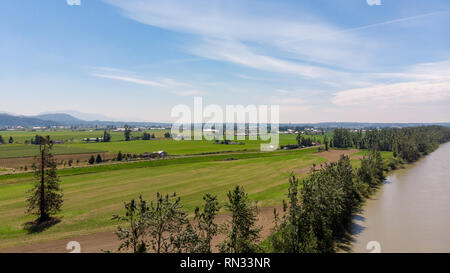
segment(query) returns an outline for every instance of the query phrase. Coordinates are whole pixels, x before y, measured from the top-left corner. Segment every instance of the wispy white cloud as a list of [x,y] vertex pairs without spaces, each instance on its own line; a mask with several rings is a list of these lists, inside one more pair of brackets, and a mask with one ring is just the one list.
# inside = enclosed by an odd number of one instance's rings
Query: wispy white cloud
[[103,78],[111,79],[129,82],[137,84],[152,86],[159,87],[165,87],[167,86],[163,84],[158,82],[145,80],[130,77],[114,75],[110,75],[93,73],[92,76]]
[[259,70],[295,75],[309,79],[320,79],[327,85],[341,85],[338,82],[352,78],[355,79],[354,75],[346,75],[342,69],[355,68],[359,70],[367,70],[373,60],[377,58],[376,54],[380,48],[380,42],[366,36],[359,35],[362,30],[400,23],[441,14],[447,11],[442,11],[401,18],[358,27],[344,29],[314,17],[306,12],[295,18],[284,18],[255,11],[250,12],[245,6],[236,1],[231,4],[226,1],[210,0],[194,0],[190,1],[170,0],[163,1],[151,0],[131,0],[127,1],[113,0],[103,0],[119,8],[124,16],[148,25],[184,33],[194,34],[199,38],[199,42],[189,44],[185,50],[191,53],[204,58],[233,63]]
[[[232,5],[227,5],[226,2],[211,0],[178,1],[174,0],[160,1],[128,0],[130,1],[104,0],[108,3],[120,8],[125,16],[144,24],[185,33],[193,34],[201,38],[201,43],[187,49],[201,57],[230,62],[258,69],[268,69],[288,73],[300,74],[307,77],[318,74],[315,70],[320,70],[315,63],[338,66],[347,66],[363,65],[371,55],[366,53],[368,47],[373,47],[375,43],[369,42],[353,35],[352,33],[339,33],[339,29],[318,19],[311,19],[311,15],[298,16],[304,20],[279,18],[255,12],[249,13],[245,11],[244,6],[236,2]],[[297,61],[289,61],[283,58],[260,53],[255,53],[259,46],[269,46],[278,50],[288,57]],[[348,61],[352,57],[358,57],[358,62]],[[253,43],[252,48],[244,44]],[[217,49],[216,53],[211,49]]]
[[[203,58],[236,64],[240,66],[262,71],[287,75],[286,78],[295,78],[317,90],[327,90],[321,96],[325,105],[331,103],[328,112],[339,111],[341,106],[353,106],[360,109],[358,115],[364,113],[363,105],[368,112],[381,105],[402,106],[405,112],[411,113],[410,105],[437,102],[449,99],[450,66],[446,62],[416,65],[408,69],[393,71],[375,65],[390,56],[385,50],[389,45],[390,39],[377,39],[378,35],[367,35],[366,30],[395,25],[405,26],[417,21],[443,15],[450,11],[442,11],[395,19],[349,28],[339,27],[305,12],[293,18],[277,16],[277,13],[260,12],[261,10],[249,10],[240,1],[198,0],[187,1],[173,0],[158,1],[154,0],[103,0],[108,3],[119,8],[124,16],[141,23],[168,30],[189,34],[193,39],[184,45],[184,49],[189,53]],[[287,91],[284,84],[277,93],[284,98],[276,98],[287,109],[305,109],[306,101],[296,99],[300,92]],[[256,81],[260,78],[235,73],[236,77]],[[348,116],[352,117],[352,109],[346,109]],[[193,87],[184,90],[201,90]]]
[[206,58],[230,62],[249,67],[260,70],[283,73],[287,73],[307,78],[317,78],[335,73],[337,73],[324,68],[287,61],[281,59],[254,53],[247,47],[244,44],[234,41],[215,40],[209,39],[189,50],[192,53]]
[[450,99],[450,61],[419,64],[411,67],[402,72],[394,73],[381,73],[368,75],[376,78],[387,79],[394,82],[382,83],[360,88],[356,88],[345,90],[335,93],[332,99],[332,103],[339,106],[369,106],[379,105],[391,107],[391,106],[409,104],[420,104],[434,102],[442,102]]
[[[96,70],[101,71],[91,73],[91,76],[127,82],[135,84],[148,86],[157,88],[161,88],[173,94],[181,96],[187,96],[206,95],[208,92],[198,89],[192,89],[192,84],[178,81],[171,79],[167,78],[163,78],[158,80],[147,80],[133,76],[129,76],[132,72],[124,70],[114,68],[106,67],[96,67]],[[114,72],[114,74],[106,74],[106,72]],[[104,73],[100,72],[104,70]]]
[[450,81],[438,81],[430,82],[427,81],[423,82],[410,82],[390,84],[386,84],[347,90],[336,93],[332,100],[335,105],[342,106],[362,106],[373,105],[378,106],[382,105],[390,107],[392,106],[404,104],[419,103],[440,102],[450,99]]
[[374,79],[386,79],[406,81],[408,80],[412,81],[423,80],[450,80],[450,61],[441,61],[439,62],[427,63],[417,64],[410,67],[403,71],[397,72],[373,73],[367,75],[367,77]]

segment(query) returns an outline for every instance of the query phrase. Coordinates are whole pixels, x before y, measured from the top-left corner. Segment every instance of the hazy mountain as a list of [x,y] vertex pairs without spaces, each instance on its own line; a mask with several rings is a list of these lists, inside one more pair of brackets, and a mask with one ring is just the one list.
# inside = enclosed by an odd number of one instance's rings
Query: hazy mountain
[[117,119],[109,117],[105,115],[99,114],[90,113],[86,113],[74,110],[59,110],[61,111],[57,111],[45,112],[38,115],[57,114],[58,114],[62,113],[67,114],[80,120],[87,121],[117,121]]
[[52,114],[42,114],[35,116],[37,118],[42,120],[58,122],[58,123],[66,125],[82,125],[87,123],[86,121],[79,119],[76,118],[68,114],[64,113],[54,113]]
[[301,127],[306,127],[329,128],[347,128],[351,129],[372,128],[396,128],[394,127],[400,128],[417,126],[434,125],[439,125],[443,126],[450,127],[450,123],[446,122],[428,123],[380,123],[358,122],[321,122],[319,123],[285,123],[279,124],[280,128]]
[[[40,114],[34,117],[44,120],[53,121],[68,126],[87,126],[91,127],[98,126],[111,126],[122,127],[126,124],[133,127],[148,126],[171,126],[167,123],[147,122],[128,122],[122,121],[100,120],[86,120],[75,117],[67,113],[47,113],[45,114]],[[81,113],[81,115],[89,116],[90,118],[97,117],[103,117],[100,115],[92,114],[88,114],[77,112],[79,117]]]
[[59,122],[47,120],[43,120],[35,117],[17,116],[8,114],[0,114],[0,125],[1,127],[12,126],[20,126],[27,127],[40,126],[44,127],[49,126],[56,126],[61,125]]
[[[63,125],[68,126],[85,126],[89,127],[102,126],[111,126],[122,127],[126,124],[133,127],[154,127],[159,126],[166,127],[170,127],[171,123],[147,122],[131,122],[119,121],[97,120],[84,120],[73,116],[67,113],[47,113],[34,116],[21,116],[0,112],[0,127],[15,126],[31,127],[36,126],[59,126]],[[355,129],[364,128],[408,127],[412,126],[431,125],[440,125],[450,127],[450,123],[371,123],[349,122],[323,122],[321,123],[283,123],[279,125],[280,129],[283,130],[287,128],[304,127],[331,128],[351,128]],[[92,114],[91,118],[95,116]]]

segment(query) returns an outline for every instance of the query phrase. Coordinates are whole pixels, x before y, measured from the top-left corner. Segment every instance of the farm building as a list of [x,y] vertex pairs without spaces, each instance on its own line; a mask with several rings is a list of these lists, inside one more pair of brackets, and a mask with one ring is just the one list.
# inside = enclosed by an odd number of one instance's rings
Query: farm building
[[84,138],[83,141],[88,142],[103,142],[103,138]]
[[163,151],[156,151],[158,152],[153,152],[159,155],[159,157],[166,157],[167,156],[167,152]]
[[149,153],[141,153],[139,156],[142,158],[162,158],[167,156],[167,152],[163,151],[155,151],[157,152]]

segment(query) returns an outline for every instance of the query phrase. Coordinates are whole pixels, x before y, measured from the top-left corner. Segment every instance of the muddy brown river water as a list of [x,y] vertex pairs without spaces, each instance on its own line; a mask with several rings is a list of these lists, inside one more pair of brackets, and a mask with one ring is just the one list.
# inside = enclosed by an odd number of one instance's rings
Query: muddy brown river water
[[354,242],[351,247],[351,252],[370,252],[376,250],[383,252],[450,252],[450,142],[442,145],[435,151],[409,167],[394,172],[387,178],[386,182],[372,198],[366,202],[359,214],[354,217],[352,230]]

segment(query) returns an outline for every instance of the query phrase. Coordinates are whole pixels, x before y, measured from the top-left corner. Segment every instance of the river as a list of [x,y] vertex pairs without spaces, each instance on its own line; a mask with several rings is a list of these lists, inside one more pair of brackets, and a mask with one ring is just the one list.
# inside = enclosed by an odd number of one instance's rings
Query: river
[[351,252],[361,252],[366,253],[371,251],[366,248],[368,243],[372,241],[372,245],[378,245],[380,252],[450,252],[450,142],[441,145],[437,150],[408,167],[394,172],[389,175],[384,185],[366,202],[361,212],[353,218],[352,232],[354,241],[351,247]]

